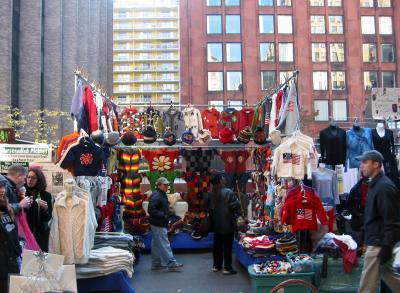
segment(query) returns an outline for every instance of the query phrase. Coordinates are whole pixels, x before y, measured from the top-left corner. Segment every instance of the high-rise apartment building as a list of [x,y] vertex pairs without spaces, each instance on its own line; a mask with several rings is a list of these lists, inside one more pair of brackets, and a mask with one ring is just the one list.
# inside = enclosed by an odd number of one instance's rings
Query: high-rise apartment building
[[268,93],[268,89],[275,87],[295,70],[299,70],[299,91],[302,114],[307,120],[306,130],[310,133],[316,133],[331,117],[348,125],[356,118],[362,118],[371,87],[397,87],[400,81],[400,0],[201,0],[182,0],[180,4],[181,15],[181,98],[183,103],[204,104],[212,103],[236,106],[246,102],[253,104]]
[[[90,79],[98,82],[111,96],[112,87],[112,0],[79,0],[57,1],[31,0],[0,0],[0,105],[8,105],[20,108],[25,114],[37,110],[46,109],[54,111],[69,111],[75,89],[74,70],[83,69]],[[69,132],[73,130],[71,122],[63,121],[63,124],[55,118],[53,122],[61,125],[60,133]]]
[[114,84],[113,91],[120,104],[139,103],[162,103],[179,102],[180,92],[179,31],[179,0],[154,0],[140,1],[136,0],[126,1],[114,0],[114,5],[113,26],[114,34],[113,49],[114,55],[113,62]]

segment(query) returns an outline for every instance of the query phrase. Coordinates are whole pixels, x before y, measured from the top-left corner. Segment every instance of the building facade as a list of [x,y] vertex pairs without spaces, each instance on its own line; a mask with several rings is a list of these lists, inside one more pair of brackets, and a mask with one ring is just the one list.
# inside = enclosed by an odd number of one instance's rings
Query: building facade
[[164,103],[179,102],[180,82],[179,51],[179,0],[171,0],[125,1],[115,0],[114,5],[113,26],[114,32],[114,56],[113,60],[114,94],[117,98],[120,105],[135,103]]
[[[110,95],[112,92],[112,0],[79,0],[57,1],[33,0],[0,0],[0,104],[19,108],[24,112],[44,109],[69,112],[71,101],[75,87],[74,72],[77,68],[83,69],[90,79],[98,82]],[[72,131],[72,125],[66,121],[62,121],[60,130],[60,134]]]
[[299,70],[299,92],[303,118],[307,122],[306,131],[313,134],[326,125],[328,120],[332,118],[349,127],[355,118],[363,119],[367,99],[372,87],[396,87],[400,81],[400,0],[200,0],[196,1],[182,0],[180,5],[181,10],[181,98],[183,103],[206,104],[210,103],[237,106],[247,102],[253,104],[268,93],[268,89],[274,88],[295,70]]

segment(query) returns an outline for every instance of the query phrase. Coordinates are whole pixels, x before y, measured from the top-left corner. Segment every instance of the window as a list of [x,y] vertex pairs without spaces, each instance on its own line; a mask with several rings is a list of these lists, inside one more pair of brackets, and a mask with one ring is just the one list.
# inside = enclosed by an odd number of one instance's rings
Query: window
[[207,6],[221,6],[221,0],[207,0]]
[[361,26],[362,34],[375,34],[375,27],[374,16],[361,16]]
[[378,86],[378,73],[375,71],[365,71],[364,74],[364,87],[366,90],[370,90],[373,88],[377,88]]
[[283,34],[292,34],[292,16],[290,15],[278,15],[278,33]]
[[329,33],[332,34],[343,34],[343,17],[341,16],[329,16]]
[[341,7],[342,5],[342,0],[328,0],[328,6],[333,7]]
[[223,91],[223,72],[208,72],[208,91]]
[[207,61],[210,62],[222,62],[222,43],[208,43],[207,46]]
[[233,108],[237,110],[238,111],[240,111],[243,107],[243,101],[239,100],[231,100],[228,102],[229,108]]
[[265,71],[261,72],[261,89],[263,90],[267,90],[276,86],[276,75],[275,71]]
[[116,81],[119,82],[117,81],[122,82],[126,82],[130,81],[130,75],[128,74],[118,74],[117,77]]
[[378,0],[378,7],[391,7],[391,0]]
[[233,71],[229,72],[228,70],[227,75],[227,90],[230,91],[238,91],[242,90],[242,72],[238,71]]
[[280,43],[278,44],[279,52],[279,61],[282,62],[292,62],[294,61],[293,52],[293,43]]
[[214,107],[220,112],[222,112],[224,108],[224,101],[216,100],[210,100],[209,102],[208,100],[208,105]]
[[226,15],[226,30],[225,30],[227,34],[239,34],[241,30],[241,28],[240,15]]
[[310,0],[310,6],[324,6],[324,0]]
[[240,0],[225,0],[225,6],[240,6]]
[[119,85],[118,90],[118,91],[122,93],[125,92],[129,92],[130,90],[130,85]]
[[259,6],[273,6],[273,0],[259,0]]
[[346,88],[345,73],[344,71],[333,71],[331,72],[332,86],[332,90],[343,90]]
[[293,5],[290,3],[293,1],[289,0],[276,0],[277,2],[277,6],[289,6]]
[[317,114],[315,117],[315,121],[328,121],[329,119],[329,107],[328,100],[315,100],[314,103],[314,110]]
[[333,110],[332,108],[333,119],[336,121],[347,121],[347,101],[345,100],[333,100]]
[[272,15],[260,15],[259,17],[259,21],[260,33],[274,34],[274,16]]
[[311,33],[314,34],[325,34],[325,17],[322,15],[312,15],[311,18]]
[[171,94],[163,94],[162,97],[162,102],[167,103],[169,103],[173,101],[173,95]]
[[380,16],[379,19],[379,33],[382,35],[391,35],[392,33],[392,28],[393,30],[392,23],[392,17],[388,16]]
[[317,71],[313,72],[313,89],[316,90],[328,90],[328,81],[327,72],[325,71]]
[[333,62],[344,62],[345,60],[344,43],[331,43],[330,46],[330,61]]
[[280,72],[279,76],[280,78],[280,84],[282,84],[288,80],[289,78],[293,76],[293,71],[289,71],[285,72]]
[[363,7],[374,7],[374,0],[360,0],[360,6]]
[[326,62],[326,44],[324,43],[312,43],[312,61],[315,62]]
[[273,43],[260,43],[260,61],[263,62],[274,62],[275,60],[275,44]]
[[162,86],[162,90],[165,91],[174,91],[175,89],[175,88],[174,84],[163,84]]
[[127,103],[128,101],[128,97],[125,95],[119,95],[118,98],[119,102],[122,103]]
[[143,95],[140,95],[139,101],[141,102],[145,102],[147,103],[151,101],[152,97],[151,95],[147,94]]
[[363,45],[363,62],[377,62],[377,51],[376,44],[370,43],[366,43],[364,44]]
[[141,74],[141,79],[144,80],[152,80],[153,78],[151,73],[144,73],[146,74]]
[[393,62],[395,61],[394,48],[392,44],[381,44],[381,52],[382,62]]
[[226,61],[229,62],[241,62],[241,43],[227,43],[226,46]]
[[221,15],[208,15],[207,18],[207,33],[210,34],[221,34],[222,30],[221,17]]
[[396,86],[395,77],[395,72],[382,72],[382,86],[385,87],[394,88]]

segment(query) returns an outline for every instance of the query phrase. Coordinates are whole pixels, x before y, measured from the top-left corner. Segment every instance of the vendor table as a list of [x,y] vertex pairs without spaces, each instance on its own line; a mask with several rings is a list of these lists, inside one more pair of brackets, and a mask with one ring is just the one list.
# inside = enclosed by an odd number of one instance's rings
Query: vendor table
[[[173,237],[171,243],[171,248],[174,249],[209,249],[213,247],[213,233],[209,233],[208,236],[204,237],[199,240],[194,240],[189,233],[182,232],[175,235]],[[150,251],[151,249],[152,233],[151,235],[151,232],[149,233],[143,237],[144,239],[145,250]]]
[[263,263],[268,259],[265,257],[254,258],[247,254],[246,252],[244,248],[244,247],[239,244],[238,240],[235,239],[233,245],[233,251],[235,254],[238,261],[243,267],[247,269],[250,265]]
[[125,276],[122,272],[117,272],[112,274],[100,277],[93,278],[87,279],[77,279],[78,293],[112,292],[135,293],[134,289],[131,287],[129,278]]

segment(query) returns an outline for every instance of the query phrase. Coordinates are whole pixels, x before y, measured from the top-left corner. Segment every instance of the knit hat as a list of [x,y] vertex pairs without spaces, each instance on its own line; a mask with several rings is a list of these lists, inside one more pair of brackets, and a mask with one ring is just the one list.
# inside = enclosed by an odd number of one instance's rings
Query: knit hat
[[121,139],[121,142],[126,146],[130,146],[134,145],[137,141],[137,139],[132,131],[128,131],[124,133]]
[[105,141],[105,137],[103,131],[99,130],[95,130],[97,131],[92,132],[90,136],[91,136],[92,140],[97,144],[99,145],[103,145]]
[[283,255],[287,255],[289,253],[297,253],[298,251],[298,246],[297,241],[294,235],[290,233],[289,233],[287,234],[286,234],[282,237],[276,241],[276,249],[279,253]]
[[109,133],[108,132],[105,136],[105,139],[108,145],[113,146],[117,145],[119,143],[120,139],[120,135],[118,131],[114,131]]
[[164,134],[163,139],[165,145],[171,146],[175,144],[176,142],[176,137],[174,133],[169,129],[171,128],[167,128]]
[[203,130],[199,130],[198,134],[198,138],[199,142],[203,144],[208,143],[211,139],[211,132],[207,129],[201,129]]
[[187,130],[183,132],[181,139],[182,139],[182,143],[185,144],[192,144],[194,141],[194,136],[191,130],[192,129],[187,129]]
[[266,143],[266,134],[264,128],[259,126],[254,133],[254,142],[257,144],[262,145]]
[[270,132],[270,136],[272,144],[276,146],[280,144],[281,142],[281,131],[276,129]]
[[145,131],[143,133],[144,138],[143,139],[144,143],[151,144],[149,143],[154,143],[157,139],[157,134],[153,127],[149,125]]
[[234,135],[232,131],[227,127],[225,127],[220,131],[219,136],[220,142],[224,144],[233,143],[234,143]]
[[241,130],[237,139],[240,142],[245,144],[249,143],[251,138],[252,134],[250,127],[246,126],[242,131]]

